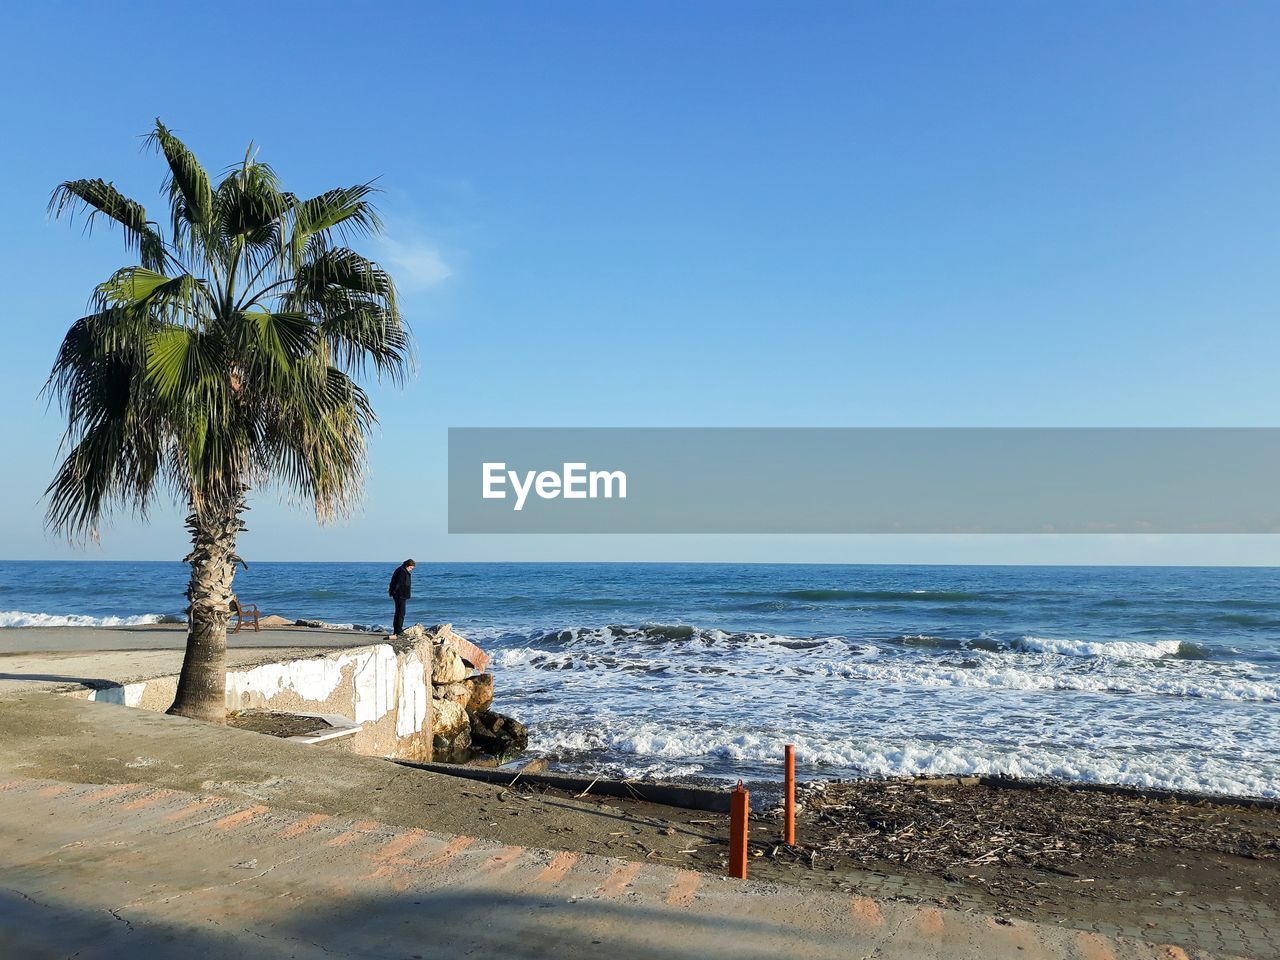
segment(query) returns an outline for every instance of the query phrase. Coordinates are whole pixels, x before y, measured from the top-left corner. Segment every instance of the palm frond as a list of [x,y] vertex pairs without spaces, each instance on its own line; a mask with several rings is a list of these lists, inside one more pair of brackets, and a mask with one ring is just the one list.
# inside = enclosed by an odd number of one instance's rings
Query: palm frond
[[64,460],[46,491],[49,500],[48,519],[50,526],[72,532],[92,532],[107,500],[111,497],[120,483],[123,440],[121,422],[104,421],[89,427]]
[[183,237],[189,225],[200,231],[208,231],[211,224],[213,205],[213,194],[209,176],[192,151],[157,118],[154,129],[146,138],[147,143],[160,151],[166,159],[170,170],[163,187],[170,199],[172,214],[172,227],[175,238]]
[[323,520],[344,514],[354,501],[365,466],[366,437],[377,421],[367,394],[340,370],[329,367],[318,371],[309,371],[306,389],[294,393],[284,405],[271,433],[267,435],[265,448],[271,456],[274,475],[287,487],[313,499],[317,516]]
[[407,328],[395,312],[377,303],[351,299],[345,308],[325,313],[320,323],[320,329],[333,355],[342,368],[362,374],[370,363],[379,375],[387,376],[396,382],[402,381],[412,366],[411,339]]
[[380,298],[393,305],[397,301],[394,282],[388,273],[376,263],[347,248],[333,248],[325,250],[301,265],[297,271],[296,295],[302,299],[322,303],[330,287],[348,293],[365,294]]
[[246,158],[245,163],[232,169],[218,187],[214,199],[214,209],[221,231],[227,239],[245,237],[261,230],[280,218],[289,210],[290,200],[280,189],[278,180],[272,169],[266,164]]
[[141,267],[125,267],[95,289],[95,302],[104,309],[125,308],[144,311],[151,310],[158,321],[181,320],[188,323],[194,323],[202,308],[213,303],[204,282],[187,273],[172,277]]
[[248,310],[241,314],[243,322],[240,326],[239,354],[250,359],[245,368],[246,378],[261,378],[276,387],[287,386],[296,365],[312,354],[318,338],[318,331],[312,319],[304,314],[286,311]]
[[227,356],[221,336],[183,326],[163,326],[151,334],[148,340],[146,355],[146,379],[161,398],[168,400],[208,400],[224,391],[223,386],[227,379]]
[[66,213],[72,216],[79,210],[87,210],[86,227],[91,229],[95,219],[101,216],[121,226],[128,250],[138,252],[143,266],[158,271],[165,270],[167,255],[163,240],[147,217],[145,209],[142,205],[126,197],[111,183],[98,179],[83,179],[63,182],[53,192],[48,207],[49,213],[58,219]]
[[382,223],[376,209],[367,199],[376,189],[371,182],[348,187],[334,189],[297,204],[294,209],[294,226],[289,245],[295,266],[301,263],[307,251],[308,244],[325,238],[330,231],[336,230],[344,242],[351,236],[375,234],[381,231]]

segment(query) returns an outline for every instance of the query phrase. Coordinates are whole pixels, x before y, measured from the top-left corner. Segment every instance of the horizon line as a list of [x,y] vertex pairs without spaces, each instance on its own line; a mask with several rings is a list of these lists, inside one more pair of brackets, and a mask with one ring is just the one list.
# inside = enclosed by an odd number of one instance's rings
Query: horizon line
[[[1025,568],[1030,567],[1098,569],[1212,569],[1280,570],[1280,564],[1182,563],[1104,563],[1005,562],[924,562],[763,560],[418,560],[417,566],[438,565],[504,565],[513,566],[622,565],[739,566],[887,567],[922,567]],[[188,565],[180,559],[79,558],[0,558],[0,564],[11,563],[147,563]],[[396,565],[403,559],[373,560],[297,560],[263,559],[246,565],[246,569],[254,564],[279,564],[340,565],[345,564]]]

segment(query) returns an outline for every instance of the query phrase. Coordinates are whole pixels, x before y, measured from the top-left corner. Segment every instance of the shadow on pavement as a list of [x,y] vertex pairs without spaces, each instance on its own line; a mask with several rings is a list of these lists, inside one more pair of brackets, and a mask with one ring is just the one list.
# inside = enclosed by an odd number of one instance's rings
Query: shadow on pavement
[[[722,956],[748,960],[775,960],[780,956],[833,958],[866,955],[868,945],[830,936],[817,943],[813,931],[759,919],[728,919],[621,900],[571,899],[461,890],[397,894],[371,899],[313,895],[256,897],[254,889],[225,886],[169,896],[109,909],[93,909],[53,897],[0,889],[0,957],[14,960],[143,958],[161,960],[353,957],[447,960],[454,958],[609,958],[613,960],[700,960]],[[113,892],[123,901],[144,891],[122,888]]]

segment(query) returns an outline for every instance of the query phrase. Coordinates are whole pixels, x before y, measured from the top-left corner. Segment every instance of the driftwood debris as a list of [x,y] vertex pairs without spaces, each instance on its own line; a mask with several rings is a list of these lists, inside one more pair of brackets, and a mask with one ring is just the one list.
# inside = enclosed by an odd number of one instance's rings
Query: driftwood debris
[[775,856],[838,858],[862,864],[909,864],[918,869],[963,871],[985,865],[1024,866],[1073,877],[1082,875],[1072,868],[1127,858],[1142,848],[1165,847],[1228,854],[1258,860],[1280,860],[1280,817],[1207,802],[1115,796],[1052,784],[1033,789],[1001,789],[966,779],[940,778],[935,780],[827,782],[799,786],[799,799],[811,837],[793,852],[778,847]]

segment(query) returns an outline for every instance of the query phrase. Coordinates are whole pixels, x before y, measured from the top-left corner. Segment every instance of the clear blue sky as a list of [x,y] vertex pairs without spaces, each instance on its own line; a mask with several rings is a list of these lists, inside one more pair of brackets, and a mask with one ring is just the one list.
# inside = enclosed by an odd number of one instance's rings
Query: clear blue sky
[[159,115],[215,169],[236,161],[251,138],[296,193],[380,176],[389,240],[369,248],[399,275],[420,348],[420,374],[405,391],[375,390],[382,417],[364,509],[347,523],[324,529],[274,496],[258,497],[242,552],[263,559],[704,559],[1280,563],[1277,538],[449,538],[445,533],[444,444],[449,425],[1278,425],[1280,337],[1280,8],[1271,3],[414,3],[49,4],[11,5],[0,49],[5,108],[0,377],[5,462],[0,477],[0,557],[182,557],[185,545],[176,510],[159,510],[146,528],[123,516],[86,552],[43,533],[40,496],[54,466],[60,422],[36,397],[63,331],[82,312],[93,284],[127,261],[116,234],[48,222],[47,195],[61,179],[100,175],[157,209],[162,166],[138,141]]

